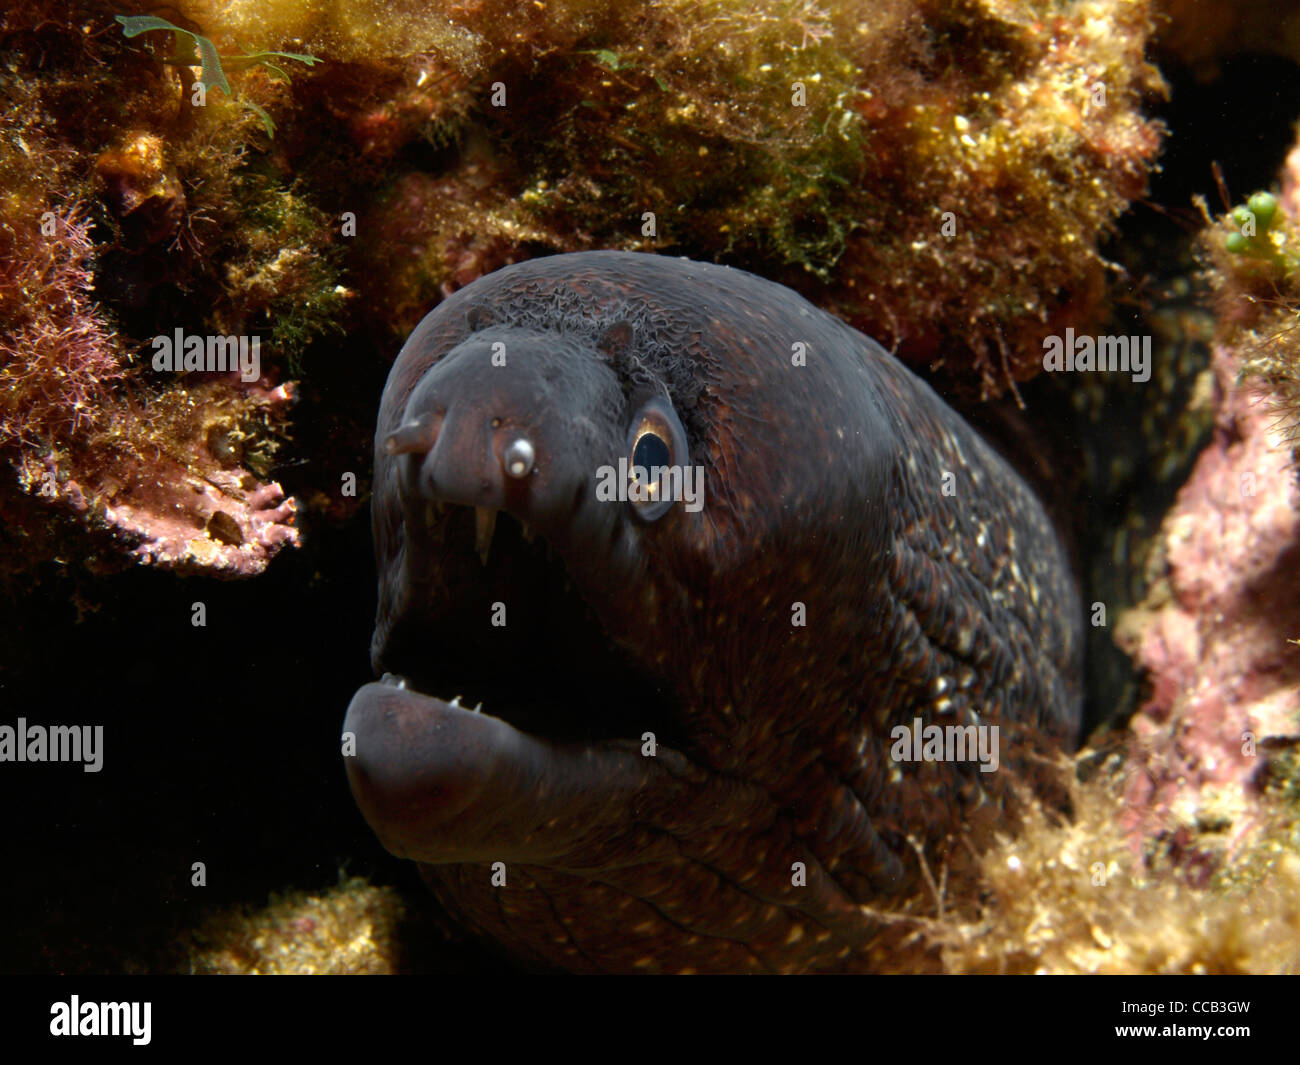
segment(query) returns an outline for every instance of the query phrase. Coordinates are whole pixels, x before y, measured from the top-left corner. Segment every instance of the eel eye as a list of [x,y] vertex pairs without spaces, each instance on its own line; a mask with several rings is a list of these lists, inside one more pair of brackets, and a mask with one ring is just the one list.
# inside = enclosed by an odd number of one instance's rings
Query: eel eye
[[679,497],[689,461],[685,432],[670,403],[664,397],[655,397],[644,404],[632,421],[627,440],[629,475],[628,498],[635,514],[644,521],[654,521],[668,511]]

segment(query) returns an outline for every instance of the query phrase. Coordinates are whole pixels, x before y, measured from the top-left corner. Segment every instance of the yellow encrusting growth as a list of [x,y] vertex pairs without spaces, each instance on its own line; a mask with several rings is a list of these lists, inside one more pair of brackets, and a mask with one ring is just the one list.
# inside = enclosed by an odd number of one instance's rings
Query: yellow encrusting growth
[[400,953],[396,935],[405,910],[394,888],[373,885],[358,876],[340,880],[337,887],[320,893],[294,892],[274,896],[264,908],[243,908],[215,914],[178,943],[188,958],[188,972],[209,974],[276,975],[383,974],[395,972]]
[[[820,4],[809,0],[671,0],[650,6],[552,0],[449,3],[436,11],[416,2],[240,2],[185,4],[186,10],[215,40],[305,50],[393,78],[361,125],[370,148],[387,154],[397,139],[477,147],[439,178],[440,196],[409,215],[405,235],[424,248],[392,305],[420,304],[531,247],[565,251],[599,247],[666,252],[749,265],[804,291],[920,363],[942,361],[956,382],[990,393],[1039,369],[1042,336],[1101,312],[1106,269],[1097,242],[1144,185],[1163,131],[1141,109],[1165,87],[1143,54],[1153,28],[1147,0],[842,0]],[[465,213],[492,219],[497,238],[479,239]]]
[[[1017,834],[996,839],[980,856],[972,876],[942,890],[936,874],[934,893],[911,901],[912,914],[892,918],[914,950],[900,953],[901,968],[882,958],[883,968],[956,973],[1136,974],[1275,973],[1300,971],[1300,820],[1294,800],[1272,790],[1248,803],[1216,801],[1212,795],[1195,795],[1160,843],[1138,844],[1125,826],[1123,771],[1109,766],[1070,786],[1072,815],[1067,819],[1031,801]],[[1227,831],[1232,823],[1251,825],[1239,835]]]

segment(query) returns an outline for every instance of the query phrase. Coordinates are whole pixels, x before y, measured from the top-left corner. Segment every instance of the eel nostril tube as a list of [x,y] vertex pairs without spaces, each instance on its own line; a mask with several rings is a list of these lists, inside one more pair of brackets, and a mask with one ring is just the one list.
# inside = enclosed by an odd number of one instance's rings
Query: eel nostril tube
[[518,436],[503,450],[502,459],[503,466],[508,476],[517,479],[521,479],[525,477],[532,471],[535,460],[535,451],[530,441],[525,436]]
[[385,439],[384,447],[388,454],[393,455],[412,453],[427,453],[432,449],[437,437],[436,425],[426,418],[417,418],[400,426]]

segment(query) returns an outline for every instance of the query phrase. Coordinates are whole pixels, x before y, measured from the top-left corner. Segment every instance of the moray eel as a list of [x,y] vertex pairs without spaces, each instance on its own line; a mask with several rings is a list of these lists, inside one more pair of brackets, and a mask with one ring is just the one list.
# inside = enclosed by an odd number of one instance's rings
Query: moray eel
[[[378,420],[372,513],[380,592],[371,663],[381,679],[357,691],[345,718],[345,762],[356,801],[386,848],[415,861],[448,911],[531,967],[595,971],[782,972],[863,968],[879,926],[874,907],[918,877],[912,838],[931,852],[979,811],[1002,811],[1010,776],[1045,751],[1074,744],[1081,717],[1082,619],[1071,571],[1052,525],[1028,486],[963,420],[880,346],[785,288],[736,269],[639,253],[589,252],[526,261],[481,278],[441,303],[410,335],[389,375]],[[996,772],[968,751],[963,760],[925,760],[894,739],[934,725],[985,726],[1000,746]],[[655,467],[693,472],[678,483],[655,479]]]

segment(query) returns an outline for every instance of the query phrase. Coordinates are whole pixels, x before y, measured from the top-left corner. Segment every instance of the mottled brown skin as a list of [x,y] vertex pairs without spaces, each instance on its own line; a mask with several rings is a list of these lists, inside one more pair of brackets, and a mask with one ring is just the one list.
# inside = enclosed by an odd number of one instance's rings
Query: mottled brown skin
[[[447,909],[527,963],[589,971],[800,971],[863,968],[877,924],[864,910],[914,882],[918,869],[907,835],[935,848],[976,809],[1000,810],[1010,774],[1036,752],[1074,743],[1080,720],[1081,613],[1064,553],[1040,505],[1020,478],[924,384],[871,341],[784,288],[734,269],[630,252],[559,255],[502,269],[445,300],[411,335],[390,375],[378,423],[373,518],[381,588],[372,661],[408,680],[367,685],[354,697],[345,728],[358,738],[347,765],[358,802],[386,847],[418,861]],[[596,469],[625,455],[629,420],[651,394],[668,396],[688,438],[689,462],[704,467],[705,507],[693,514],[680,502],[651,523],[594,495]],[[1003,768],[983,775],[975,763],[890,763],[890,729],[918,717],[931,724],[999,724]],[[502,449],[521,432],[536,446],[536,465],[523,480],[502,473]],[[504,512],[486,566],[477,556],[472,505]],[[493,603],[506,604],[508,625],[492,626]],[[492,344],[505,344],[506,366],[491,365]],[[643,733],[656,733],[656,754],[642,754]],[[492,885],[495,862],[504,863],[505,886]],[[807,886],[795,885],[794,863],[807,868]],[[793,625],[795,603],[805,604],[806,625]],[[443,701],[458,693],[478,714]],[[399,455],[384,445],[401,425]],[[531,544],[507,513],[536,532]]]

